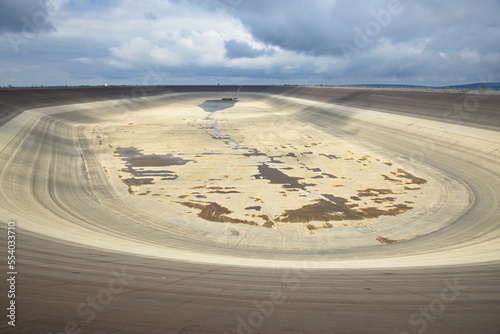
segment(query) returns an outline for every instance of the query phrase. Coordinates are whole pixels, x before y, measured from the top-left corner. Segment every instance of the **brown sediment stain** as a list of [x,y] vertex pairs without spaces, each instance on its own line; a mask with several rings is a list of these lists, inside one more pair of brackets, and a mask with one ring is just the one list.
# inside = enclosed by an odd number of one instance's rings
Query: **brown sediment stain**
[[220,190],[216,190],[214,191],[209,191],[206,193],[213,193],[224,194],[237,193],[241,193],[238,191],[232,190],[226,191]]
[[253,210],[260,211],[262,207],[260,206],[248,206],[250,207],[246,207],[245,210]]
[[379,235],[379,236],[375,239],[381,243],[386,244],[392,244],[398,242],[405,241],[405,239],[402,239],[396,240],[385,237],[383,237]]
[[330,223],[326,222],[322,224],[324,225],[318,226],[311,224],[307,224],[306,226],[308,230],[312,231],[314,230],[329,229],[333,228],[333,225]]
[[394,164],[391,162],[385,162],[383,163],[389,166],[392,166]]
[[138,186],[148,184],[154,184],[153,180],[155,179],[151,178],[128,178],[126,179],[122,179],[122,183],[123,181],[128,187],[128,189],[129,193],[134,194],[134,191],[132,190],[132,186]]
[[354,209],[357,205],[348,204],[348,200],[328,194],[321,194],[325,199],[319,199],[314,203],[306,205],[298,209],[289,210],[274,219],[278,222],[295,223],[307,223],[313,221],[330,221],[359,220],[377,218],[381,216],[394,216],[405,212],[413,208],[403,204],[392,205],[383,209],[374,207]]
[[377,218],[381,216],[395,216],[402,213],[414,208],[408,206],[404,204],[395,204],[397,205],[393,205],[386,208],[388,210],[383,210],[379,208],[372,207],[364,208],[360,208],[359,210],[363,212],[365,214],[365,218]]
[[264,220],[266,222],[261,226],[268,228],[272,228],[274,226],[274,222],[266,215],[264,214],[256,216]]
[[311,224],[307,224],[309,225],[306,225],[307,229],[311,231],[311,230],[315,230],[316,228],[317,227]]
[[421,188],[420,187],[412,188],[406,186],[405,185],[404,190],[420,190]]
[[328,177],[328,178],[332,178],[334,179],[338,177],[332,174],[326,173],[324,173],[326,172],[322,173],[322,175]]
[[396,172],[391,172],[392,174],[398,176],[396,177],[405,178],[411,180],[411,182],[409,183],[418,184],[423,184],[427,183],[427,180],[417,177],[412,174],[407,172],[400,168],[396,170],[398,171]]
[[227,222],[232,223],[245,224],[255,226],[260,225],[256,222],[245,220],[229,217],[227,215],[232,213],[232,211],[214,202],[205,203],[185,202],[176,202],[187,207],[200,210],[198,214],[199,217],[209,221],[218,222]]
[[376,198],[370,199],[373,201],[379,204],[381,203],[388,202],[393,202],[397,199],[394,197],[386,197],[382,198]]
[[265,223],[261,226],[268,228],[272,228],[274,225],[274,223],[270,221]]
[[382,189],[369,188],[362,190],[358,190],[358,197],[365,197],[382,195],[389,194],[394,194],[394,192],[390,189]]
[[320,179],[325,178],[321,175],[317,175],[310,178],[314,179]]
[[274,220],[278,222],[295,223],[306,223],[312,221],[326,221],[353,220],[363,219],[363,213],[355,211],[345,205],[347,200],[339,198],[336,202],[330,200],[322,199],[316,200],[316,203],[305,205],[299,209],[285,210],[286,211]]

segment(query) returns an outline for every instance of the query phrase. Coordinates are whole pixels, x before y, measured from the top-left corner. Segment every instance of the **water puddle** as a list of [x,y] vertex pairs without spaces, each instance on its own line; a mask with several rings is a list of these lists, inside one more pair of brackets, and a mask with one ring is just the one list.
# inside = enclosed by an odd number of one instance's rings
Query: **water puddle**
[[201,108],[205,111],[210,113],[223,110],[228,109],[234,106],[237,102],[237,100],[232,99],[230,100],[207,100],[205,101],[201,104],[198,106]]

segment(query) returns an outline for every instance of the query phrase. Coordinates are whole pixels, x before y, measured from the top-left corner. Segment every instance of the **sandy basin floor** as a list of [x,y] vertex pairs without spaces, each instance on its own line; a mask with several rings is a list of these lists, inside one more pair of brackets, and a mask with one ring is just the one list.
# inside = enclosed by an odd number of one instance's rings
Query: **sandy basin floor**
[[323,130],[293,118],[294,108],[281,110],[256,98],[243,96],[236,103],[208,95],[180,101],[164,106],[126,113],[86,127],[86,137],[100,153],[99,160],[114,192],[134,210],[141,210],[164,220],[164,224],[155,228],[190,235],[193,230],[202,231],[205,238],[214,242],[284,249],[319,249],[348,248],[405,241],[440,229],[461,214],[471,200],[467,188],[458,181],[422,164],[409,164],[388,151],[364,147],[362,142]]

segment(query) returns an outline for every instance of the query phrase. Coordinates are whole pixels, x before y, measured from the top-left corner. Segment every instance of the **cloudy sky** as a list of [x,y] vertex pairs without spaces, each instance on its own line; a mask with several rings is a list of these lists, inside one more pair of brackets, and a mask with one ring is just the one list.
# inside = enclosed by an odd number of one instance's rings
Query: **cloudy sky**
[[445,85],[500,80],[500,0],[310,0],[0,0],[0,86],[126,84],[351,84],[375,83],[394,84]]

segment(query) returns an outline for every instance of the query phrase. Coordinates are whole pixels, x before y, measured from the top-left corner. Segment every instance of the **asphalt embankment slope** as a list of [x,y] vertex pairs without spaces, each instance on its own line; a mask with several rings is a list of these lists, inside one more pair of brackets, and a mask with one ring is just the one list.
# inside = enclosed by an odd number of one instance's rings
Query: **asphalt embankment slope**
[[[321,269],[321,263],[295,254],[294,271],[276,266],[245,268],[246,259],[239,266],[195,263],[128,254],[68,241],[76,230],[61,224],[59,238],[53,238],[23,227],[23,220],[18,220],[18,315],[16,328],[5,328],[6,332],[60,332],[77,327],[84,332],[120,333],[199,333],[250,332],[245,323],[256,333],[392,333],[425,331],[429,333],[497,333],[500,327],[497,317],[499,306],[498,212],[498,134],[495,130],[499,121],[498,96],[371,90],[252,86],[241,89],[242,96],[290,113],[288,117],[312,124],[322,131],[331,132],[390,150],[399,155],[416,158],[463,181],[470,187],[475,202],[454,224],[411,242],[388,245],[372,250],[369,263],[389,254],[417,254],[419,258],[439,258],[440,266],[425,266],[425,261],[412,269],[413,263],[391,265],[386,261],[375,269]],[[27,111],[2,127],[11,140],[2,143],[2,207],[10,210],[2,212],[2,220],[13,219],[12,208],[34,221],[80,221],[79,229],[92,231],[89,237],[103,235],[101,242],[104,246],[111,226],[88,224],[87,217],[93,216],[112,223],[120,209],[109,210],[101,197],[96,202],[96,190],[82,184],[82,175],[88,167],[81,155],[78,138],[80,126],[107,117],[112,105],[103,104],[102,109],[85,112],[85,107],[69,108],[39,122],[38,111]],[[190,92],[207,96],[235,92],[237,87],[214,86],[210,87],[157,87],[144,90],[150,98],[129,101],[124,95],[139,96],[131,87],[73,90],[69,99],[66,89],[27,91],[3,99],[2,111],[14,115],[33,107],[116,99],[115,112],[161,106],[176,98],[176,94]],[[398,131],[395,124],[403,125],[403,119],[366,112],[365,109],[422,117],[409,119],[407,131]],[[134,244],[133,232],[140,236],[142,225],[122,236],[112,233]],[[153,92],[172,94],[155,99]],[[135,213],[128,212],[120,218],[124,220]],[[9,92],[1,91],[2,97],[9,96]],[[116,279],[122,278],[123,290]],[[355,261],[360,254],[351,255]]]
[[465,91],[459,92],[383,89],[332,88],[282,86],[245,86],[241,87],[237,86],[144,86],[132,87],[128,86],[114,87],[46,88],[20,88],[0,89],[0,113],[2,120],[9,114],[32,108],[73,103],[79,103],[105,100],[134,98],[169,93],[204,92],[227,92],[229,98],[238,91],[254,93],[268,93],[312,100],[318,102],[326,102],[353,107],[416,115],[420,117],[427,117],[446,122],[464,122],[468,125],[490,126],[498,128],[500,124],[500,117],[498,113],[498,106],[500,102],[500,94],[489,92],[478,93]]

